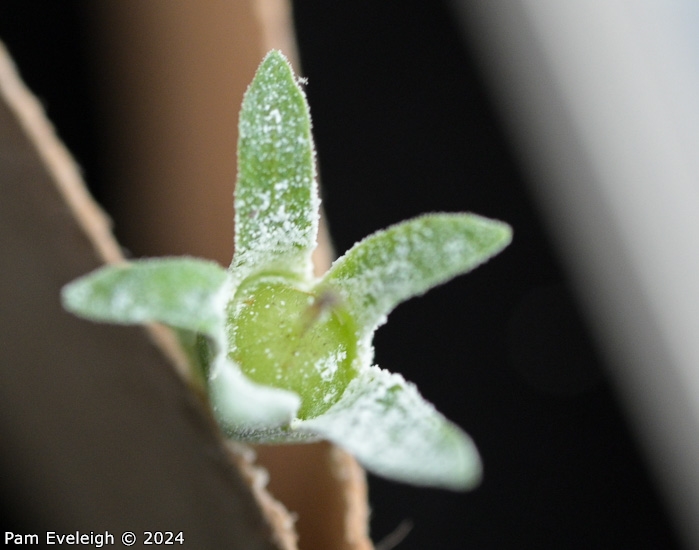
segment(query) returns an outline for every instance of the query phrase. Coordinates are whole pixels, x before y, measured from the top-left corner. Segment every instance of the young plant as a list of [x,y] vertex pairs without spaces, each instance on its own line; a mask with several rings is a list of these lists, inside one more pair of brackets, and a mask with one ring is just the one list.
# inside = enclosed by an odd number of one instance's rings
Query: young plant
[[399,303],[472,269],[504,248],[512,237],[508,225],[471,214],[429,214],[401,223],[367,237],[334,263],[321,279],[313,277],[311,254],[316,245],[319,209],[310,118],[305,98],[284,55],[274,51],[266,56],[244,97],[239,123],[238,178],[235,193],[235,252],[229,269],[195,258],[145,259],[122,265],[104,267],[67,285],[62,292],[64,306],[73,313],[93,320],[125,324],[160,322],[175,328],[193,366],[205,382],[213,411],[224,432],[232,438],[260,443],[303,442],[326,439],[351,452],[370,472],[414,484],[462,490],[477,484],[481,470],[479,455],[467,434],[436,411],[404,377],[373,366],[372,335]]

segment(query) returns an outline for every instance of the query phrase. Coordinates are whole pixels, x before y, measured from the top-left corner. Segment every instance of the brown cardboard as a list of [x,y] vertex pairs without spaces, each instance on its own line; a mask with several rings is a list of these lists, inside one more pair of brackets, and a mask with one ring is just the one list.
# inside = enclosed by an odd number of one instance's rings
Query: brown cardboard
[[[352,458],[328,444],[259,448],[257,452],[271,479],[268,488],[292,510],[293,516],[265,490],[267,474],[256,466],[249,450],[224,443],[199,395],[187,385],[187,370],[167,330],[151,326],[150,339],[141,329],[95,325],[63,313],[58,298],[61,285],[105,262],[124,261],[119,246],[111,235],[109,222],[86,192],[74,163],[55,136],[38,103],[20,83],[4,50],[0,62],[0,235],[3,246],[0,328],[3,338],[0,392],[0,427],[8,453],[2,465],[10,471],[17,494],[30,495],[23,506],[48,527],[87,530],[153,530],[167,520],[169,529],[181,530],[200,547],[218,547],[223,540],[229,548],[296,548],[295,517],[302,548],[368,549],[366,487],[363,471]],[[141,209],[127,215],[128,219],[154,218],[144,207],[183,209],[192,204],[192,192],[212,194],[205,203],[233,202],[224,182],[231,174],[231,165],[215,168],[218,183],[206,188],[202,181],[186,182],[187,170],[178,184],[167,178],[174,173],[157,171],[172,161],[171,150],[148,147],[149,133],[140,131],[133,134],[133,148],[142,145],[153,155],[140,177],[152,177],[152,186],[135,176],[133,190]],[[286,3],[278,0],[226,4],[239,12],[233,19],[247,29],[248,42],[236,80],[247,83],[268,46],[294,47]],[[188,253],[220,259],[229,244],[225,239],[204,239],[215,244],[207,250],[193,250],[191,235],[178,241],[178,231],[201,226],[200,212],[186,225],[179,216],[162,213],[155,218],[178,221],[155,232],[171,237],[161,253]],[[143,7],[140,18],[149,40],[160,41],[159,2],[135,2],[103,3],[114,13]],[[192,24],[193,13],[181,2],[168,2],[171,40],[178,40],[177,33],[207,28],[203,22]],[[330,257],[327,235],[323,233],[318,266],[326,266]],[[152,67],[136,64],[136,81],[152,91],[144,80]],[[214,232],[222,234],[233,217],[229,207],[225,223]],[[184,135],[176,131],[162,137],[163,141]],[[112,40],[119,40],[119,24],[114,24]],[[200,100],[212,104],[209,87]],[[123,59],[133,59],[137,52],[130,50]],[[139,44],[121,37],[129,48]],[[127,167],[125,172],[138,176],[139,171]],[[165,124],[182,123],[174,117]],[[139,189],[152,195],[139,197]]]
[[108,531],[118,537],[127,529],[142,539],[144,531],[163,530],[182,531],[187,542],[211,549],[225,541],[229,548],[294,548],[275,544],[276,534],[257,504],[250,486],[230,460],[207,410],[141,329],[99,325],[80,320],[62,311],[59,299],[60,286],[105,262],[121,261],[119,247],[109,234],[109,222],[86,192],[73,160],[55,136],[36,99],[23,87],[3,47],[0,51],[0,240],[2,248],[0,333],[2,337],[0,368],[0,429],[3,440],[3,477],[13,486],[13,506],[24,510],[31,525],[60,533]]

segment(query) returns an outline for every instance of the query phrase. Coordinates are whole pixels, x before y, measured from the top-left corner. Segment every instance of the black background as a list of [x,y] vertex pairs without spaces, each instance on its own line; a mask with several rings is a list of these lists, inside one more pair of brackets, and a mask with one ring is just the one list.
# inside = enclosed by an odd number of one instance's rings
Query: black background
[[[410,487],[371,477],[372,535],[378,542],[407,519],[414,526],[398,549],[442,548],[446,549],[679,548],[678,543],[598,354],[581,319],[568,282],[554,254],[484,84],[445,3],[413,0],[380,2],[363,0],[350,2],[297,1],[294,10],[303,71],[314,124],[325,209],[338,253],[373,231],[423,212],[467,210],[509,222],[514,228],[514,243],[502,254],[478,270],[399,307],[376,336],[377,363],[384,367],[405,374],[437,408],[472,435],[484,457],[485,477],[481,488],[464,494]],[[93,83],[85,1],[4,0],[0,5],[0,33],[31,89],[40,97],[59,132],[80,163],[98,199],[107,199],[101,142],[105,139],[98,113],[109,106],[98,105]],[[31,525],[33,519],[15,511],[15,524]]]

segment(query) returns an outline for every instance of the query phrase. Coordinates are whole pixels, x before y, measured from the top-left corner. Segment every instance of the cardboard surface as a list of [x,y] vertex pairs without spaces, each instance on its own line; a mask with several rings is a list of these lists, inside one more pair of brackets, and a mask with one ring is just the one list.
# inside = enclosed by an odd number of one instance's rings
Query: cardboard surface
[[58,295],[62,285],[105,262],[119,260],[119,248],[109,236],[108,223],[85,192],[72,159],[57,140],[34,98],[22,87],[4,50],[0,54],[0,234],[2,265],[0,332],[2,339],[0,370],[0,431],[4,440],[3,469],[15,492],[17,505],[28,512],[35,527],[64,533],[108,531],[117,537],[128,529],[141,539],[144,531],[167,530],[184,533],[185,540],[197,547],[214,547],[222,541],[232,548],[275,549],[274,535],[240,472],[232,465],[205,408],[152,343],[143,329],[98,325],[80,320],[62,311]]
[[[116,536],[129,529],[141,537],[144,531],[166,530],[184,533],[185,541],[198,548],[219,547],[224,540],[227,548],[297,548],[294,519],[301,534],[299,548],[371,549],[367,533],[366,485],[363,472],[351,457],[328,444],[260,450],[261,461],[270,472],[272,494],[293,505],[292,516],[265,491],[266,474],[254,466],[248,452],[230,452],[199,396],[186,385],[186,371],[166,331],[98,325],[77,319],[62,310],[58,295],[63,284],[107,262],[123,261],[120,248],[111,235],[110,223],[86,192],[74,162],[57,139],[37,102],[20,82],[4,50],[0,54],[0,242],[2,246],[0,297],[1,360],[0,365],[0,431],[6,451],[0,463],[17,508],[25,512],[37,528],[66,532],[108,531]],[[267,43],[285,26],[275,1],[247,3],[243,12],[253,19],[252,37],[264,28]],[[318,264],[326,264],[330,255],[325,236]],[[149,168],[168,162],[168,156],[155,155]],[[184,190],[179,200],[189,203]],[[294,460],[300,452],[308,460]]]

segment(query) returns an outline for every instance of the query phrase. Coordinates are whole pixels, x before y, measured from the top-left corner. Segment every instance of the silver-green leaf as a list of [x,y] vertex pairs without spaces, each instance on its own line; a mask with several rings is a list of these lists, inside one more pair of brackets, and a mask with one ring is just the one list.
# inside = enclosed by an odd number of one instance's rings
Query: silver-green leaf
[[244,97],[239,124],[238,163],[238,176],[235,195],[235,251],[232,268],[240,278],[259,270],[287,272],[305,278],[312,272],[311,253],[316,245],[319,210],[310,117],[304,94],[296,82],[289,63],[280,52],[272,51],[264,59]]
[[237,439],[250,438],[251,434],[273,430],[288,425],[296,415],[301,403],[300,397],[293,392],[255,383],[245,376],[235,364],[220,356],[209,377],[209,395],[213,410],[218,421],[224,431]]
[[150,322],[158,322],[199,333],[217,336],[222,329],[226,295],[222,294],[228,277],[227,272],[216,263],[192,258],[162,258],[144,260],[101,268],[66,285],[62,291],[63,304],[66,309],[80,316],[93,320],[122,324],[140,324]]
[[511,229],[507,224],[472,214],[428,214],[395,225],[385,230],[379,231],[361,241],[335,262],[324,278],[322,285],[339,293],[344,303],[359,325],[371,334],[399,303],[475,268],[503,249],[511,241]]
[[351,382],[342,399],[328,411],[319,417],[299,423],[297,428],[318,433],[354,455],[361,464],[374,473],[392,479],[418,485],[438,487],[455,490],[467,490],[479,482],[482,470],[479,455],[471,439],[459,428],[447,420],[422,398],[413,384],[406,382],[403,377],[372,366]]

